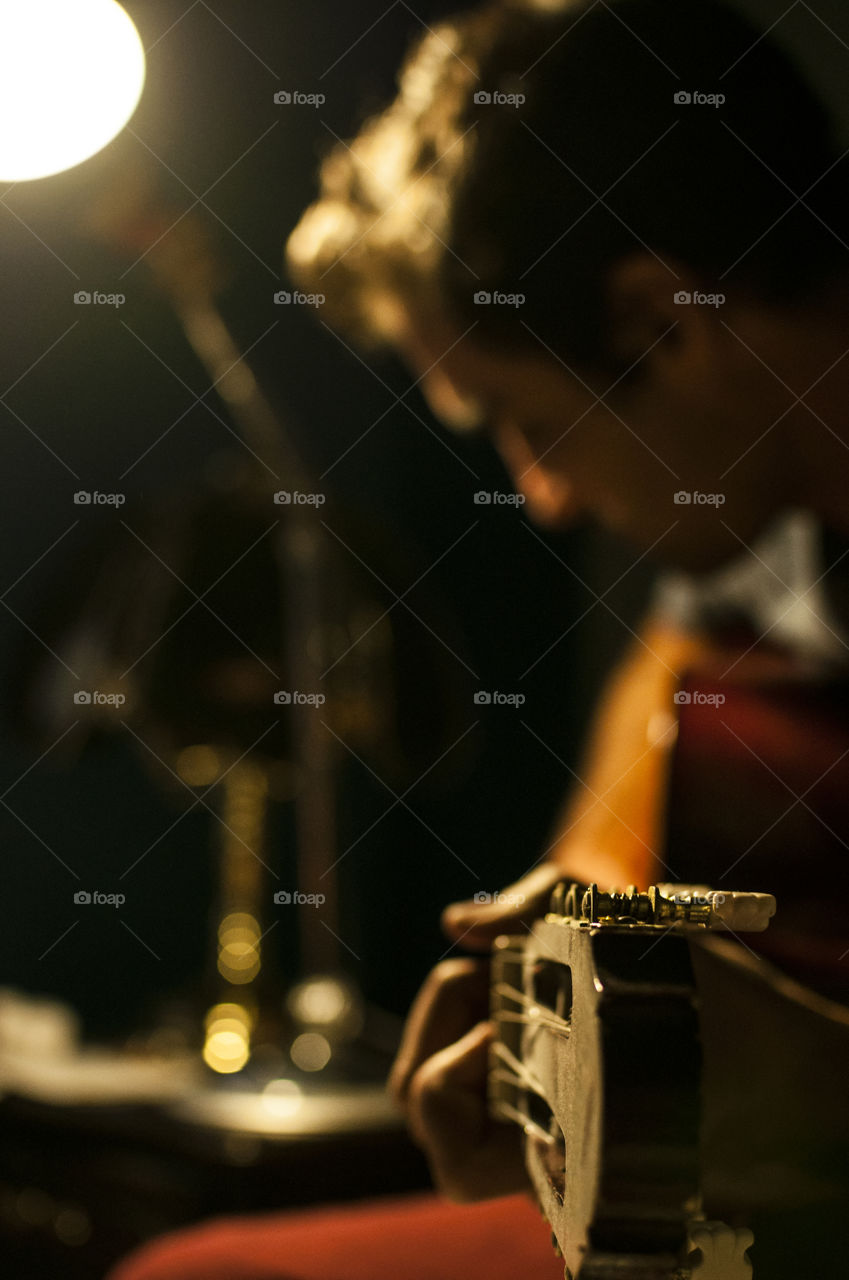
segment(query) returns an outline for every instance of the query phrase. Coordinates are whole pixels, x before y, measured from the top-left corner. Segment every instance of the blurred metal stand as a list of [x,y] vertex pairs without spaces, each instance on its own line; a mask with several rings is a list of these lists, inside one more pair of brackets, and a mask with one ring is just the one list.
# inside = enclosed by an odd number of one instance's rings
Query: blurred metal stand
[[[99,733],[128,729],[161,783],[217,812],[215,900],[203,996],[190,995],[188,1012],[160,1010],[160,1024],[132,1046],[156,1054],[165,1044],[199,1047],[218,1084],[257,1091],[284,1075],[322,1089],[382,1079],[400,1030],[400,1019],[365,1004],[355,977],[357,920],[340,905],[338,794],[354,760],[397,793],[426,776],[429,787],[455,785],[475,754],[469,723],[473,674],[455,617],[431,582],[420,586],[428,568],[395,532],[388,538],[369,513],[348,510],[329,494],[326,507],[295,498],[321,491],[296,442],[296,434],[268,398],[235,339],[221,306],[231,282],[207,220],[163,196],[152,162],[125,159],[64,213],[80,235],[132,267],[145,267],[206,376],[202,398],[214,389],[225,411],[213,415],[238,444],[222,459],[217,453],[205,470],[123,509],[124,538],[110,522],[58,582],[41,633],[50,652],[64,654],[68,663],[46,662],[42,649],[22,651],[7,690],[20,733],[44,746],[61,742],[66,759]],[[126,696],[120,719],[76,697],[84,688],[119,691]],[[421,613],[394,607],[416,585]]]
[[[319,493],[318,483],[301,457],[291,430],[270,404],[234,339],[215,300],[225,278],[203,220],[192,212],[178,219],[125,206],[117,199],[100,204],[95,231],[115,249],[141,256],[178,318],[186,338],[241,436],[260,485],[273,477],[281,490],[294,495]],[[205,1062],[223,1075],[240,1070],[248,1061],[257,1038],[269,1046],[281,1032],[282,992],[271,995],[261,977],[271,889],[265,868],[269,797],[266,756],[251,753],[223,762],[213,743],[212,769],[220,768],[221,814],[219,897],[215,925],[219,993],[206,1015]],[[336,814],[336,742],[318,707],[295,697],[286,707],[290,760],[300,775],[294,798],[297,889],[302,895],[323,895],[322,910],[297,910],[301,974],[318,983],[318,1003],[302,993],[293,1020],[302,1028],[316,1022],[329,1045],[349,1037],[362,1025],[361,997],[348,976],[340,938]],[[283,621],[280,648],[289,689],[318,692],[333,658],[330,631],[332,571],[327,561],[328,536],[321,528],[316,504],[293,501],[275,509],[284,516],[274,542]]]
[[[202,221],[190,212],[166,237],[151,244],[145,260],[180,320],[185,336],[226,406],[257,466],[279,477],[289,493],[316,493],[319,487],[300,456],[291,431],[272,408],[238,348],[215,302],[220,273]],[[295,700],[289,707],[292,759],[303,771],[294,801],[298,890],[305,895],[324,894],[322,912],[299,910],[301,970],[306,974],[337,975],[343,970],[339,938],[338,877],[333,873],[337,853],[334,742],[315,706]],[[221,918],[218,923],[218,970],[225,985],[238,984],[242,998],[262,966],[260,947],[269,887],[261,869],[267,787],[254,764],[239,761],[224,779],[229,822],[225,821],[221,851]],[[281,594],[285,601],[281,647],[291,689],[317,691],[331,659],[325,650],[326,596],[330,576],[325,563],[325,540],[320,537],[316,506],[290,502],[275,542]],[[229,943],[221,935],[233,915],[242,917],[241,929],[258,933]],[[234,947],[248,948],[236,967],[227,961]],[[209,1050],[211,1036],[207,1027],[207,1062],[221,1064]]]

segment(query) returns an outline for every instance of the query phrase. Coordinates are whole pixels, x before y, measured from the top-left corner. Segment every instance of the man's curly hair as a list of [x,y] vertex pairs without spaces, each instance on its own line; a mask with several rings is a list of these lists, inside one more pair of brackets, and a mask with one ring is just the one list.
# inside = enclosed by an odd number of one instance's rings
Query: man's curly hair
[[[476,339],[495,347],[538,346],[538,339],[585,367],[617,368],[607,340],[606,278],[613,263],[635,252],[652,254],[668,268],[673,293],[683,265],[711,292],[756,296],[775,305],[809,295],[844,268],[849,239],[849,194],[827,114],[786,54],[738,13],[715,0],[496,0],[440,24],[417,43],[401,69],[398,97],[348,144],[337,144],[322,163],[320,199],[308,208],[287,243],[288,268],[296,283],[325,295],[328,319],[364,343],[392,341],[392,297],[418,312],[430,308],[464,327],[477,321]],[[477,305],[479,292],[523,293],[522,308]]]

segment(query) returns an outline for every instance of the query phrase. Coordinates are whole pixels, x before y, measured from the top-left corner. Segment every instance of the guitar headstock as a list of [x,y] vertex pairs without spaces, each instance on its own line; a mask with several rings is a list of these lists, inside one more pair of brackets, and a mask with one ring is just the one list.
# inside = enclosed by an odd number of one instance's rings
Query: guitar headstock
[[595,883],[584,889],[574,883],[561,882],[552,893],[549,915],[600,927],[644,925],[666,928],[681,927],[737,932],[763,932],[776,912],[776,899],[772,894],[749,892],[716,891],[704,885],[661,884],[650,886],[645,893],[630,885],[624,892],[617,890],[601,891]]
[[553,892],[550,912],[522,937],[500,937],[494,947],[492,1014],[497,1031],[491,1051],[490,1100],[492,1115],[524,1128],[527,1169],[569,1278],[620,1276],[635,1280],[744,1280],[752,1273],[745,1251],[751,1232],[735,1256],[720,1228],[705,1223],[701,1212],[700,1127],[701,1054],[698,995],[688,942],[699,933],[765,929],[776,908],[772,895],[717,893],[703,886],[666,885],[609,892],[562,883]]

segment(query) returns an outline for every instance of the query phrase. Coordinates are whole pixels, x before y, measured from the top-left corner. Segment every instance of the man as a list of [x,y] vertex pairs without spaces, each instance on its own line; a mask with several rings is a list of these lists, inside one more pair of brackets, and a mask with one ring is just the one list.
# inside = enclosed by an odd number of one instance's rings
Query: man
[[[438,416],[460,430],[481,427],[491,435],[536,521],[553,526],[590,516],[686,576],[670,579],[603,699],[581,777],[546,858],[521,884],[526,919],[542,909],[550,886],[560,876],[611,884],[651,882],[656,876],[673,695],[684,668],[716,650],[716,625],[733,618],[805,655],[839,667],[846,660],[849,556],[849,207],[844,169],[822,108],[771,39],[714,0],[503,0],[451,20],[425,35],[404,67],[396,102],[323,162],[321,195],[289,239],[289,266],[299,285],[327,295],[325,317],[358,340],[400,351]],[[357,1259],[309,1249],[297,1223],[234,1228],[235,1236],[192,1234],[119,1272],[121,1280],[214,1273],[222,1248],[255,1260],[229,1275],[360,1277],[385,1273],[387,1250],[404,1277],[559,1273],[539,1251],[544,1234],[514,1198],[494,1211],[417,1206],[403,1223],[381,1214],[316,1219],[315,1240],[343,1222]],[[451,961],[431,975],[411,1014],[391,1084],[442,1190],[456,1201],[509,1193],[524,1186],[517,1136],[487,1121],[483,1090],[490,1029],[485,1016],[485,975],[475,961]],[[444,915],[447,935],[478,951],[513,921],[505,908],[457,904]],[[429,1240],[439,1255],[409,1257]],[[497,1230],[510,1221],[509,1247]]]
[[[573,801],[551,861],[580,880],[646,882],[654,877],[664,737],[646,752],[651,717],[670,710],[677,674],[709,647],[707,603],[748,612],[754,627],[834,662],[849,654],[838,620],[802,595],[828,567],[811,568],[796,609],[789,583],[777,610],[762,580],[787,583],[807,547],[798,519],[758,550],[754,541],[788,509],[810,512],[838,541],[849,534],[847,401],[849,332],[845,180],[823,113],[774,47],[719,4],[633,0],[615,5],[493,4],[427,36],[406,67],[397,102],[324,163],[323,199],[308,212],[289,241],[289,265],[305,286],[325,288],[331,318],[356,334],[392,343],[405,357],[437,414],[464,427],[482,423],[500,451],[534,518],[556,526],[586,513],[676,568],[703,574],[742,554],[747,563],[697,592],[668,588],[607,695],[583,777],[587,786]],[[501,1167],[470,1141],[468,1083],[477,1088],[485,1066],[486,1025],[447,1047],[444,984],[476,980],[468,964],[454,962],[431,980],[412,1019],[392,1082],[443,1186],[458,1196],[503,1188]],[[448,931],[467,945],[489,942],[504,913],[451,909]],[[453,1079],[467,1085],[447,1107]]]

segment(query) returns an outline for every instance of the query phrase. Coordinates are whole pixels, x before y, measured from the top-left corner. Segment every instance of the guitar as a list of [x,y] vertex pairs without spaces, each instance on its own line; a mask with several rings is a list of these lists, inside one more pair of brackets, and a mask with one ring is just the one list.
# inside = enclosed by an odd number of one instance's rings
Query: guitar
[[[743,671],[729,682],[689,679],[682,692],[725,693],[725,701],[684,699],[671,772],[666,860],[676,868],[744,875],[747,889],[754,874],[770,871],[769,888],[779,886],[789,925],[764,931],[776,901],[769,895],[671,885],[613,895],[561,884],[546,916],[523,937],[499,939],[493,955],[492,1011],[497,1033],[491,1050],[490,1107],[494,1116],[523,1126],[527,1169],[570,1280],[745,1280],[754,1273],[758,1280],[840,1275],[838,1225],[849,1204],[849,1102],[849,1009],[826,995],[841,983],[836,954],[822,943],[839,941],[841,900],[824,904],[810,956],[798,944],[798,928],[806,922],[839,840],[835,777],[821,793],[832,807],[827,816],[803,805],[804,854],[819,877],[804,878],[780,830],[792,803],[776,806],[776,787],[786,794],[794,753],[808,779],[837,774],[849,740],[839,698],[823,683],[809,690],[785,671],[773,672],[765,688],[754,688]],[[709,775],[710,800],[686,811],[684,796],[705,761],[722,764]],[[744,805],[742,832],[735,835],[729,795]],[[723,749],[726,736],[739,748],[730,765]],[[798,751],[803,726],[816,750]],[[819,826],[829,838],[816,844],[809,836]],[[746,862],[750,846],[759,849],[752,872]]]

